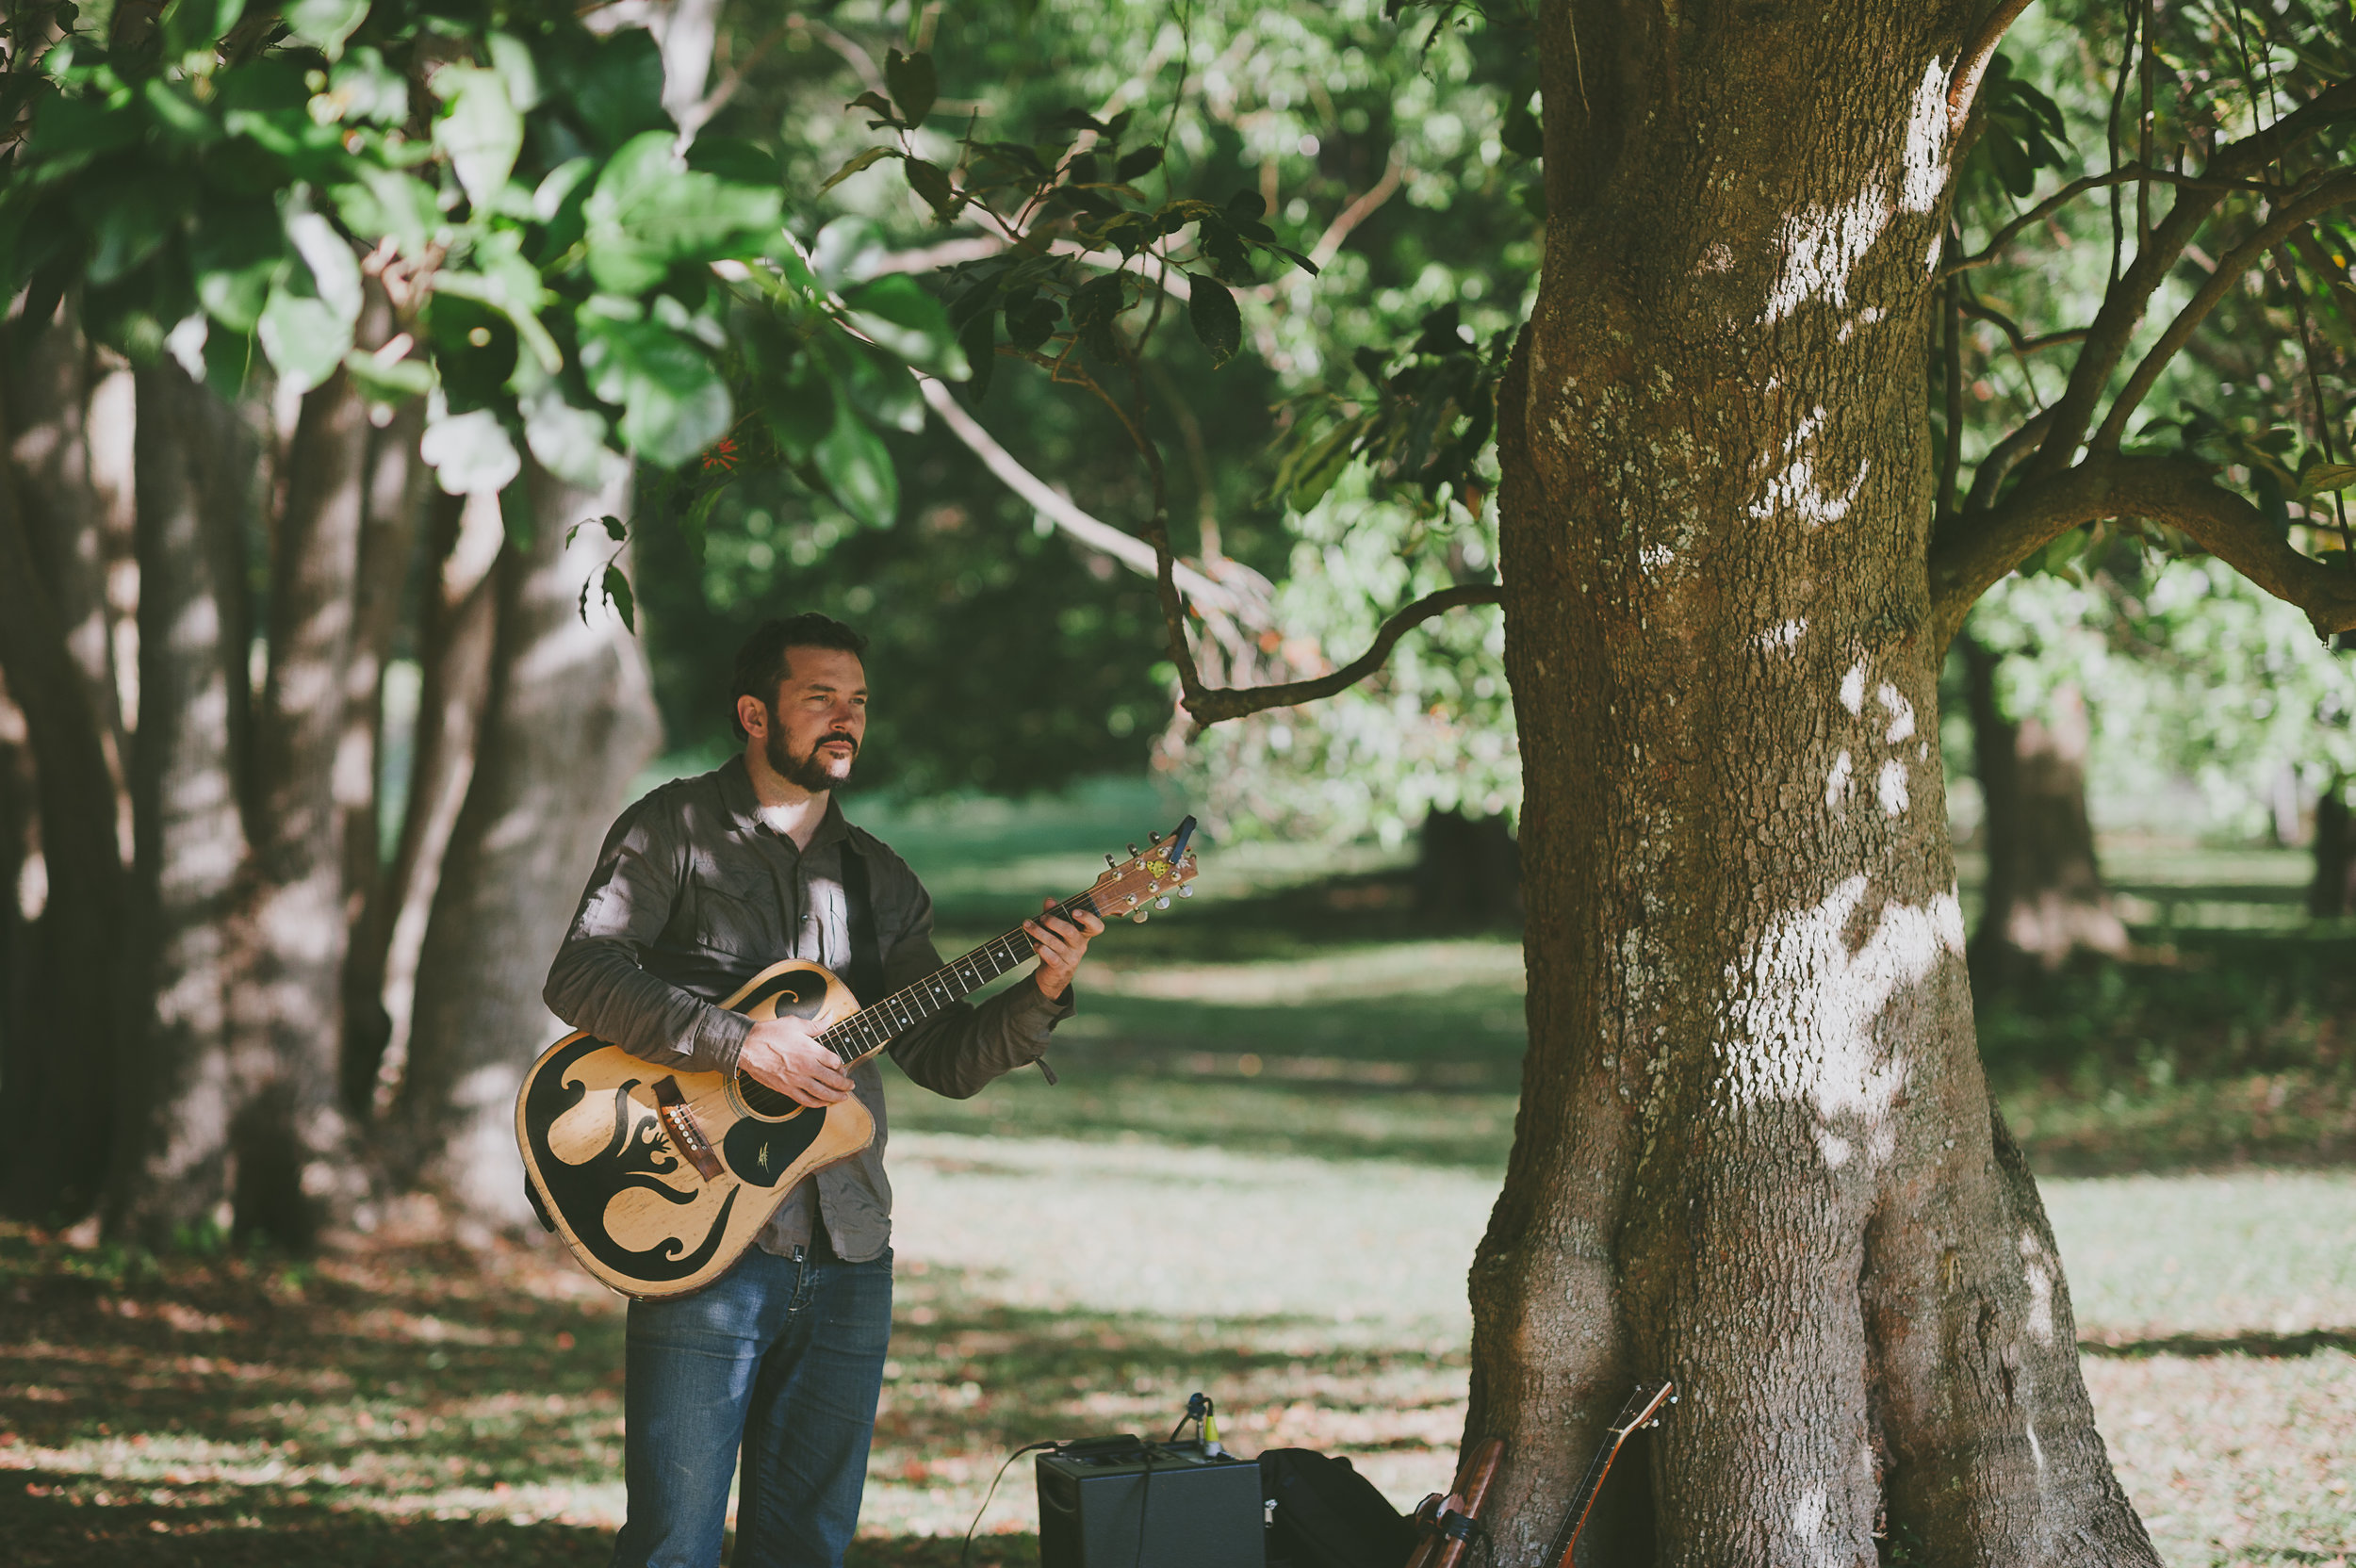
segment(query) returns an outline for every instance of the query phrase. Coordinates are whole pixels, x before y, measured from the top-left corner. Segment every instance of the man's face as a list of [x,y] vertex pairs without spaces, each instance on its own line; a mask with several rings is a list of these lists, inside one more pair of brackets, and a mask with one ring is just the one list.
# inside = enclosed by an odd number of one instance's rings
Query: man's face
[[836,649],[794,646],[787,653],[789,670],[766,716],[766,733],[761,738],[763,759],[777,776],[812,793],[829,791],[847,781],[865,731],[868,697],[862,663],[855,654]]

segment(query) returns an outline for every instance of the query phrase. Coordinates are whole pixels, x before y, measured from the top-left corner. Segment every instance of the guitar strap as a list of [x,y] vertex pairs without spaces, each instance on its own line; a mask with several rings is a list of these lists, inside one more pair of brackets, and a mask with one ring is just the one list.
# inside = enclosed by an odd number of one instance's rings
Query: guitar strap
[[850,953],[849,965],[842,978],[864,1006],[881,999],[886,991],[881,953],[874,920],[868,868],[864,858],[847,839],[841,851],[841,879],[844,893]]

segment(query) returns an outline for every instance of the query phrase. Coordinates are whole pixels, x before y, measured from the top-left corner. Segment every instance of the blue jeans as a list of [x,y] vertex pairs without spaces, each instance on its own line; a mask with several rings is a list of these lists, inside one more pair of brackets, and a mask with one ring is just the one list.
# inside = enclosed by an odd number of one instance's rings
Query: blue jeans
[[613,1551],[614,1568],[714,1568],[721,1553],[731,1464],[742,1451],[734,1568],[840,1568],[857,1524],[891,1327],[892,1253],[865,1263],[772,1254],[755,1246],[722,1279],[686,1298],[631,1303],[627,1320],[625,1462],[629,1514]]

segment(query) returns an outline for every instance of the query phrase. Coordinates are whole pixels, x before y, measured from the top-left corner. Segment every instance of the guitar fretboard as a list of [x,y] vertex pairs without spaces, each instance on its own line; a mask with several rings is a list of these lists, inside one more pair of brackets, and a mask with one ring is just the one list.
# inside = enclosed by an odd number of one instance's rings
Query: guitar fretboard
[[[847,1065],[881,1051],[894,1038],[1035,956],[1038,949],[1020,926],[976,947],[920,979],[866,1006],[816,1037]],[[1077,910],[1106,918],[1088,892],[1060,903],[1039,918],[1069,918]]]

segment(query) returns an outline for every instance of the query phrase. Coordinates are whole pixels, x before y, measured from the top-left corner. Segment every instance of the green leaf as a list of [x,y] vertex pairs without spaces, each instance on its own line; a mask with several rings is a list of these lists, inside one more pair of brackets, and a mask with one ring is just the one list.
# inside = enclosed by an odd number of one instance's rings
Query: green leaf
[[1189,273],[1189,319],[1196,335],[1211,354],[1215,368],[1224,365],[1240,349],[1242,330],[1239,309],[1231,291],[1205,274]]
[[597,412],[570,405],[552,384],[520,403],[527,445],[535,460],[551,474],[583,489],[598,489],[610,476],[616,456],[607,447],[607,420]]
[[1157,144],[1137,148],[1122,155],[1116,164],[1116,178],[1125,184],[1134,180],[1160,166],[1164,156],[1164,148]]
[[945,223],[955,217],[963,201],[955,190],[946,173],[929,161],[907,155],[902,161],[903,172],[911,188],[931,207],[939,220]]
[[188,253],[199,302],[215,320],[239,334],[254,332],[267,300],[273,276],[286,260],[284,235],[276,212],[265,204],[217,200],[204,204]]
[[907,122],[911,126],[921,123],[930,111],[938,97],[935,69],[929,54],[923,52],[906,56],[895,48],[888,53],[885,70],[886,81]]
[[896,473],[883,440],[846,406],[838,404],[833,425],[812,452],[813,463],[832,497],[856,519],[870,528],[888,528],[896,516],[898,498]]
[[1010,297],[1005,311],[1009,340],[1018,350],[1025,353],[1037,351],[1055,331],[1062,314],[1060,305],[1053,300],[1034,299],[1019,301]]
[[988,392],[995,366],[995,311],[984,310],[974,315],[965,325],[959,335],[959,344],[969,367],[969,378],[963,388],[963,398],[968,406],[978,406]]
[[756,254],[778,231],[784,204],[781,190],[756,188],[680,167],[672,132],[647,132],[626,144],[606,166],[584,206],[589,271],[600,289],[635,295],[658,285],[672,265]]
[[690,146],[685,156],[689,168],[737,184],[757,187],[777,186],[782,181],[777,157],[758,144],[739,139],[720,137],[698,137]]
[[595,397],[622,408],[620,433],[631,452],[666,467],[690,461],[728,431],[733,413],[728,389],[699,345],[653,321],[581,317],[581,362]]
[[893,272],[844,290],[843,297],[855,325],[867,336],[895,355],[945,379],[961,380],[969,371],[943,306],[910,276]]
[[523,142],[523,122],[499,72],[483,68],[452,65],[445,67],[433,77],[433,90],[447,100],[448,107],[434,127],[434,143],[444,151],[470,202],[479,209],[493,210],[514,169]]
[[902,126],[902,122],[890,102],[880,94],[871,91],[860,94],[846,104],[846,107],[864,107],[878,115],[887,124],[896,127]]
[[634,600],[631,589],[625,575],[616,564],[610,563],[604,567],[601,586],[605,600],[611,603],[627,629],[634,634]]
[[446,494],[460,495],[503,490],[521,473],[521,461],[504,426],[490,409],[436,416],[430,411],[418,451],[424,462],[435,470],[438,482]]
[[643,25],[620,28],[599,42],[583,61],[544,57],[553,87],[571,98],[577,120],[600,150],[614,150],[640,134],[658,131],[674,138],[677,130],[662,102],[664,76],[659,44]]
[[897,149],[878,146],[866,149],[847,161],[833,172],[819,188],[820,194],[887,157],[902,155]]
[[413,397],[428,395],[434,384],[433,368],[421,359],[409,358],[387,362],[355,348],[345,354],[342,365],[368,399],[380,403],[397,403]]
[[837,394],[830,379],[813,355],[805,355],[797,362],[792,373],[769,388],[762,403],[771,433],[790,461],[800,462],[808,459],[831,429],[837,415]]
[[2356,485],[2356,465],[2320,463],[2310,467],[2302,478],[2299,493],[2301,498],[2341,491]]
[[367,17],[371,0],[291,0],[282,10],[291,38],[319,49],[332,61],[340,59],[345,41]]
[[432,187],[413,175],[365,161],[358,164],[359,182],[336,186],[330,191],[341,219],[352,231],[365,237],[391,236],[402,255],[415,259],[424,255],[443,220]]

